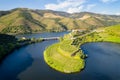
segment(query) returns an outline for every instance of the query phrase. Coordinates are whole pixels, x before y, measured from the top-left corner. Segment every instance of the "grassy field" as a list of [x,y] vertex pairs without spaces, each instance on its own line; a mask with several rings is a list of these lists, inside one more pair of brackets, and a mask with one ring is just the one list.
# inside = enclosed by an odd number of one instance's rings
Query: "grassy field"
[[74,44],[74,45],[79,47],[80,46],[85,43],[92,42],[111,42],[120,43],[120,25],[116,25],[112,26],[104,28],[97,29],[88,34],[84,36],[79,36],[74,40],[72,44]]
[[104,31],[99,33],[100,36],[104,38],[104,41],[116,42],[120,43],[120,25],[114,25],[116,26],[111,26],[107,28],[106,27]]
[[53,45],[48,47],[44,52],[44,58],[48,65],[53,68],[61,72],[67,73],[71,73],[80,71],[82,71],[80,70],[84,68],[84,64],[85,64],[83,59],[80,58],[80,53],[78,52],[79,55],[73,56],[70,55],[76,50],[78,49],[74,47],[75,46],[70,45],[71,41],[63,41],[65,42],[56,43],[58,44],[53,44]]

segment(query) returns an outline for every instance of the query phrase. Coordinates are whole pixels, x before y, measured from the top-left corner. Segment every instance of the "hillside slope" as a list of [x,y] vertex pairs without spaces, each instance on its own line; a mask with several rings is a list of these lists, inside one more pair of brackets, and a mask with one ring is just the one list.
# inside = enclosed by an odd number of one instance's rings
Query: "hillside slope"
[[[109,27],[103,28],[99,28],[90,32],[87,33],[81,36],[81,35],[74,36],[77,38],[73,41],[73,43],[72,44],[77,46],[81,46],[80,45],[85,43],[88,42],[104,42],[102,41],[107,42],[111,42],[120,43],[120,24],[116,25],[114,25]],[[75,33],[72,34],[75,35],[79,33],[77,33],[73,34]]]
[[60,31],[76,29],[92,29],[96,28],[101,27],[112,25],[120,23],[120,16],[110,15],[104,15],[92,13],[87,12],[75,13],[71,14],[64,12],[55,11],[49,10],[35,10],[24,8],[18,8],[8,11],[0,11],[0,32],[5,33],[17,33],[15,34],[24,33],[33,33],[47,31]]

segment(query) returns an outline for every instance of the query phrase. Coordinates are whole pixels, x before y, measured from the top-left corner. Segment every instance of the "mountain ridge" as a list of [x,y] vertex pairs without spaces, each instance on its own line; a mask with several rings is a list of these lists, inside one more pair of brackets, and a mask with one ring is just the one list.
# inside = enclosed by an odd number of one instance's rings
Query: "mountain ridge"
[[69,14],[70,13],[56,11],[50,10],[40,10],[36,9],[36,10],[25,8],[17,8],[7,11],[0,11],[0,32],[3,33],[14,33],[18,34],[29,33],[33,33],[47,31],[62,31],[76,29],[93,29],[99,27],[103,27],[112,25],[120,23],[120,16],[114,15],[107,15],[99,14],[88,12],[84,12]]

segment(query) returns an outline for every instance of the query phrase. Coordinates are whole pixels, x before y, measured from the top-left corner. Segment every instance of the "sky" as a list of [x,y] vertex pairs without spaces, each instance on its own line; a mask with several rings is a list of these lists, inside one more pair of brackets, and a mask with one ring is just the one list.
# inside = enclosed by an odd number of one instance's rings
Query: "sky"
[[120,0],[0,0],[0,10],[8,10],[16,8],[23,8],[38,9],[48,9],[58,11],[62,11],[70,13],[86,12],[84,11],[88,12],[92,12],[96,13],[107,14],[120,15]]

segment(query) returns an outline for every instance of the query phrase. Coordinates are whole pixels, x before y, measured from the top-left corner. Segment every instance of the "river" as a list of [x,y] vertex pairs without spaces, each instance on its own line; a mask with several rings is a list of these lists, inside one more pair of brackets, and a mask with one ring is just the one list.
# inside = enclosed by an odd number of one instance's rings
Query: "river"
[[[51,41],[46,41],[39,43],[32,44],[21,48],[16,50],[6,57],[0,65],[0,80],[120,80],[120,44],[110,43],[88,43],[81,46],[81,47],[85,54],[88,54],[88,58],[86,60],[86,66],[84,70],[82,72],[78,73],[70,74],[66,74],[62,73],[50,68],[45,62],[43,56],[43,51],[50,45],[54,43],[58,42],[58,40],[49,40]],[[20,35],[16,37],[24,37],[22,36],[29,38],[33,37],[38,38],[43,36],[48,37],[57,37],[62,36],[69,32],[60,32],[58,33],[46,33],[36,34]]]

